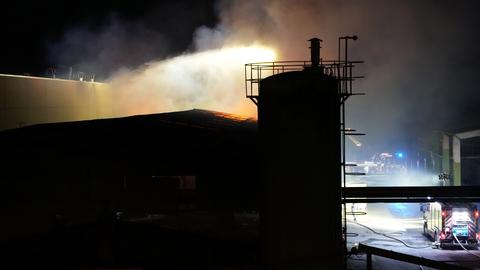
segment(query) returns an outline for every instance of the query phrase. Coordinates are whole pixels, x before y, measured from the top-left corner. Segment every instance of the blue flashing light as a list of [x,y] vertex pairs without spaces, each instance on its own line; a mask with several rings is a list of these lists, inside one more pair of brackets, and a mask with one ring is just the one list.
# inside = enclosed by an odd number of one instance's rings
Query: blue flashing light
[[395,157],[402,159],[404,157],[404,153],[402,152],[398,152],[394,154],[397,156]]

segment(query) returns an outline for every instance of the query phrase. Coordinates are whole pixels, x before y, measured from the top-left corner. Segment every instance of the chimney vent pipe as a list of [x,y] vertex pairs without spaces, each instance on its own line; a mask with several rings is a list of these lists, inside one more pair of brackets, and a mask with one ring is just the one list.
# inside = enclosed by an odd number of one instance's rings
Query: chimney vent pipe
[[312,67],[318,67],[320,62],[320,47],[321,49],[320,43],[322,40],[318,38],[313,38],[309,40],[311,44],[310,43],[311,55],[311,63]]

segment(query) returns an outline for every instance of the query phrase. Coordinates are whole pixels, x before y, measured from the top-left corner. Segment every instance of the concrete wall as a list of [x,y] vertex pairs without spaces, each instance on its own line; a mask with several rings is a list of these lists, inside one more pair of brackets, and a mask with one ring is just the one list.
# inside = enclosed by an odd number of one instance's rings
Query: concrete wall
[[25,76],[7,75],[0,74],[0,130],[10,129],[33,124],[84,120],[114,117],[112,105],[112,95],[111,90],[108,84],[93,82],[88,82],[65,80]]

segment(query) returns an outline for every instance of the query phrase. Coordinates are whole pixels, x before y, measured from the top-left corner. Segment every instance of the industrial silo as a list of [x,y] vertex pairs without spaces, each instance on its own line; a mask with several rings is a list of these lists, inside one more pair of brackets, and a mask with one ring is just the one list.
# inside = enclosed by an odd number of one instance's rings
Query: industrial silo
[[[347,62],[333,61],[325,62],[321,60],[319,50],[319,39],[311,39],[312,60],[303,62],[283,62],[251,64],[246,72],[247,96],[258,105],[258,121],[260,141],[259,145],[261,157],[261,179],[262,191],[260,213],[260,228],[263,263],[265,269],[342,269],[345,248],[342,239],[342,219],[341,194],[342,172],[342,115],[341,106],[347,95],[343,91],[350,88],[342,88],[345,80],[342,76],[348,73],[352,65]],[[255,94],[249,87],[254,84],[259,85]],[[269,77],[264,77],[264,73],[271,73]]]

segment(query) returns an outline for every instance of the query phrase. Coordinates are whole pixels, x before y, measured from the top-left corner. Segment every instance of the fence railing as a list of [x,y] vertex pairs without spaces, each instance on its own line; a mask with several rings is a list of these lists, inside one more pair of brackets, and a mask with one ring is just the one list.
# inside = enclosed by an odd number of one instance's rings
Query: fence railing
[[[292,71],[300,71],[312,67],[312,66],[310,61],[280,61],[276,62],[262,62],[245,64],[245,84],[246,98],[255,99],[258,97],[259,84],[261,80],[269,76]],[[344,95],[352,94],[353,90],[352,82],[356,79],[364,77],[362,76],[353,76],[353,68],[356,64],[363,63],[363,61],[337,61],[327,60],[325,61],[321,60],[319,66],[314,68],[320,68],[325,75],[331,76],[337,79],[339,83],[339,94],[346,94]]]

